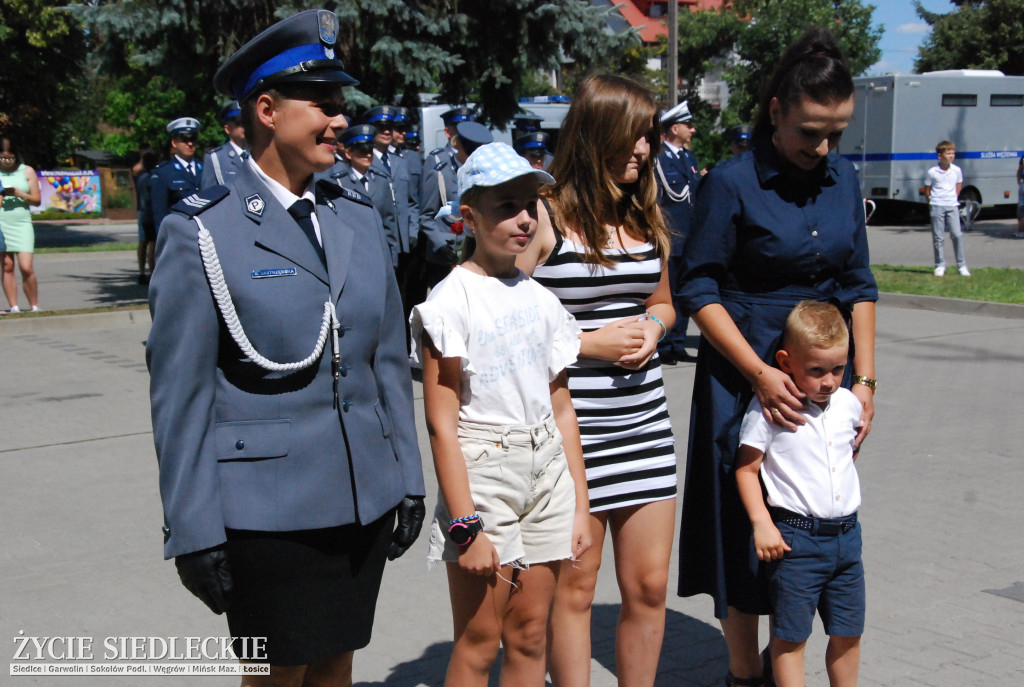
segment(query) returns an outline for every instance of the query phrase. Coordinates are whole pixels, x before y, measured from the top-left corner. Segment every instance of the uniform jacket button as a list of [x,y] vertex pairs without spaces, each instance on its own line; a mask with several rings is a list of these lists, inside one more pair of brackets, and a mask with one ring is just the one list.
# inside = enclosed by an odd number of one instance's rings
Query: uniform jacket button
[[238,450],[243,450],[245,446],[245,444],[243,440],[237,440],[235,444],[235,448]]

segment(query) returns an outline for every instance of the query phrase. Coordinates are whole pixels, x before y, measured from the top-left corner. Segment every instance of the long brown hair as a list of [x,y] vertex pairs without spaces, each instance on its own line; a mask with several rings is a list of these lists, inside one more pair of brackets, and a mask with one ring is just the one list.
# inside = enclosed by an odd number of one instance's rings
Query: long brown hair
[[[605,74],[588,77],[575,96],[562,126],[551,172],[557,183],[546,193],[553,199],[558,227],[569,227],[585,241],[585,260],[610,267],[612,263],[600,250],[606,240],[605,221],[622,226],[631,237],[651,243],[663,259],[669,254],[670,237],[657,203],[657,189],[653,166],[660,144],[660,130],[657,105],[651,92],[631,79],[616,75]],[[640,136],[645,136],[650,144],[651,154],[647,164],[639,170],[639,178],[635,183],[619,186],[609,172],[609,161],[630,153]]]

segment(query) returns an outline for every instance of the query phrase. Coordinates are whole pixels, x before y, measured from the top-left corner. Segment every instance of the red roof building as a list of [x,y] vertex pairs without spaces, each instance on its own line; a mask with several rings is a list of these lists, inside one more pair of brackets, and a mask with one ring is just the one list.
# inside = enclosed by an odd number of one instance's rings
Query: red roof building
[[[644,44],[656,44],[661,36],[667,38],[668,33],[667,20],[669,0],[611,0],[611,4],[619,7],[620,14],[630,27],[635,28]],[[681,11],[694,11],[714,9],[719,9],[725,4],[726,0],[677,0]]]

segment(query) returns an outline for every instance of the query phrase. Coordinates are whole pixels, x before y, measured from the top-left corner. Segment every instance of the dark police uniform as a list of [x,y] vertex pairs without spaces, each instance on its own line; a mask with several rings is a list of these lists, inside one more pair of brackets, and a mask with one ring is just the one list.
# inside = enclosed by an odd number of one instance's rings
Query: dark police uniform
[[[417,211],[413,196],[409,190],[410,176],[406,160],[386,150],[382,152],[376,150],[370,167],[378,177],[387,178],[394,192],[398,226],[399,254],[404,255],[410,252],[410,246],[413,241],[412,234],[416,231]],[[364,113],[363,123],[374,126],[378,123],[391,124],[395,118],[398,108],[386,105],[373,108]]]
[[[211,149],[207,154],[204,160],[205,164],[202,175],[202,189],[218,184],[224,184],[240,170],[244,161],[249,156],[246,151],[237,149],[230,140],[221,145]],[[219,116],[220,121],[224,124],[240,118],[240,108],[237,101],[233,101],[221,109]]]
[[[165,557],[175,557],[182,583],[217,611],[226,609],[232,636],[266,636],[268,661],[276,665],[304,665],[359,648],[368,643],[385,557],[400,555],[412,542],[422,522],[424,486],[416,434],[401,304],[380,217],[364,197],[320,180],[313,188],[321,241],[316,240],[310,214],[291,216],[260,176],[251,159],[233,179],[183,199],[165,221],[158,238],[159,261],[149,289],[153,324],[147,343],[153,422],[165,523]],[[245,102],[245,96],[288,80],[352,83],[333,53],[338,21],[332,13],[313,9],[285,19],[259,35],[224,63],[214,80],[218,90]],[[397,507],[400,527],[391,541]],[[222,581],[233,580],[233,592]]]
[[[681,307],[675,294],[679,286],[680,267],[684,246],[690,230],[692,206],[700,176],[695,155],[684,147],[674,152],[666,145],[657,156],[658,201],[663,211],[666,223],[671,234],[671,249],[668,261],[669,281],[673,294],[673,301],[676,311],[676,323],[658,345],[659,356],[666,362],[690,359],[685,347],[688,312]],[[666,113],[661,119],[663,129],[681,122],[688,122],[693,119],[685,101]]]
[[[159,164],[153,169],[150,182],[152,210],[154,225],[158,229],[174,204],[199,190],[203,166],[198,157],[193,157],[192,164],[195,168],[195,172],[188,170],[182,160],[173,154],[170,159]],[[198,132],[199,122],[192,118],[186,117],[175,120],[168,124],[167,131],[172,136],[194,136]]]

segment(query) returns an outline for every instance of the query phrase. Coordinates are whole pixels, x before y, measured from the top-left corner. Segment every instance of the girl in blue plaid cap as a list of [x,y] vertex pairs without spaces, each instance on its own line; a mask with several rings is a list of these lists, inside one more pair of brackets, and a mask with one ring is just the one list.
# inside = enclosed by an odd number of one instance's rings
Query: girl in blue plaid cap
[[587,493],[579,431],[568,389],[565,367],[577,360],[580,328],[554,295],[516,268],[516,259],[530,244],[537,229],[539,186],[555,182],[548,173],[534,169],[507,144],[495,143],[479,147],[458,171],[459,208],[467,238],[466,256],[412,313],[413,359],[422,359],[425,411],[440,492],[430,537],[429,562],[446,562],[454,625],[454,646],[445,685],[485,685],[500,643],[504,645],[502,684],[544,685],[546,625],[562,560],[580,557],[590,546]]

